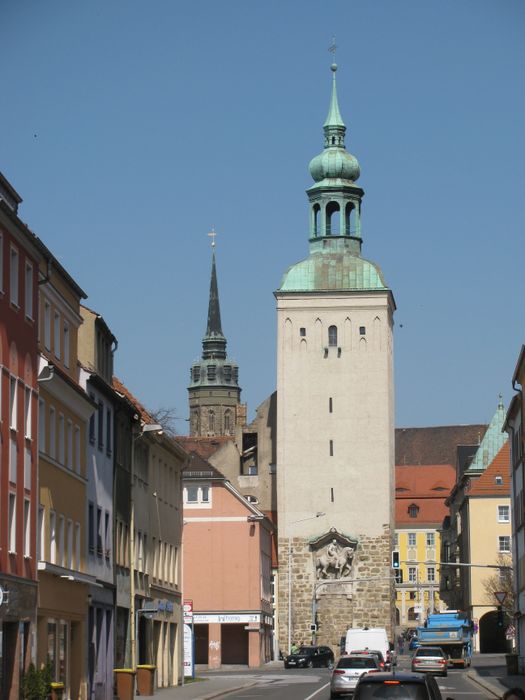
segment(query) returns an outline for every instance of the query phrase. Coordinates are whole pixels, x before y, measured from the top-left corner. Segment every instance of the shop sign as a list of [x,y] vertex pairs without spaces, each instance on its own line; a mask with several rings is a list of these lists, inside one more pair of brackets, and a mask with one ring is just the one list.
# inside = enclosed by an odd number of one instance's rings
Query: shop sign
[[194,677],[194,651],[193,634],[191,626],[187,624],[184,624],[184,658],[183,662],[184,670],[184,677]]
[[1,607],[4,602],[7,602],[6,598],[7,598],[6,594],[7,592],[1,585],[0,587],[0,605]]
[[183,607],[183,616],[184,620],[183,620],[185,624],[193,624],[193,600],[184,600]]
[[193,619],[196,624],[200,623],[203,624],[211,624],[215,623],[224,624],[249,623],[260,623],[260,614],[240,613],[242,614],[194,614]]

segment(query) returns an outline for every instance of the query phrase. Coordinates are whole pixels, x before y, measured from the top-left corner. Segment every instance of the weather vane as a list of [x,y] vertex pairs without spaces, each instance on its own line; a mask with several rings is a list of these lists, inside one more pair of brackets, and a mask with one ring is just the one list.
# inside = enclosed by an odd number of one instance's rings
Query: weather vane
[[333,54],[333,58],[335,62],[336,52],[337,48],[335,35],[333,35],[331,44],[328,50],[329,50],[329,52]]
[[215,239],[217,235],[213,226],[212,229],[207,235],[212,239],[211,245],[213,249],[214,248],[216,244]]

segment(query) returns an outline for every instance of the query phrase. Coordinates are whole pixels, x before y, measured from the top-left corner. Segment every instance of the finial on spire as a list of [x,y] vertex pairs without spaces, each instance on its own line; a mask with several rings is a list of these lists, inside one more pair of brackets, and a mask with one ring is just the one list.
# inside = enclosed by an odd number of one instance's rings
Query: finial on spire
[[214,249],[216,245],[215,239],[217,235],[216,231],[215,233],[215,229],[212,225],[212,227],[211,231],[207,234],[211,239],[211,245],[212,249]]

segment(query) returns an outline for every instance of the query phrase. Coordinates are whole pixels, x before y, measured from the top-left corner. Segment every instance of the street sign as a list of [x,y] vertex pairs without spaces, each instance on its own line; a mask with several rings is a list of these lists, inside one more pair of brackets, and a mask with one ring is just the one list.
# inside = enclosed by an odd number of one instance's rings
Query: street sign
[[194,670],[194,639],[192,629],[189,625],[185,624],[183,633],[184,645],[184,656],[183,661],[184,673],[184,677],[189,677],[193,678],[195,673]]
[[512,624],[508,626],[506,630],[506,638],[508,639],[512,639],[514,638],[516,633],[514,625],[513,626]]
[[184,600],[183,607],[183,622],[186,624],[193,624],[193,600]]
[[498,592],[494,592],[494,595],[498,603],[498,604],[502,605],[507,597],[507,593],[503,591],[496,591]]

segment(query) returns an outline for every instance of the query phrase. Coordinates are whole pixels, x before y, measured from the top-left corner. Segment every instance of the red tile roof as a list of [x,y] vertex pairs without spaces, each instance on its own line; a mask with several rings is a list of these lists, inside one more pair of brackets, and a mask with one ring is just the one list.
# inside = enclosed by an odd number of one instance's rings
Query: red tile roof
[[[449,494],[455,482],[455,468],[449,464],[440,464],[436,465],[410,465],[396,466],[395,470],[396,480],[395,507],[395,517],[396,527],[407,525],[418,527],[429,525],[437,526],[441,524],[444,518],[448,513],[448,509],[445,505],[445,500]],[[418,509],[416,517],[410,517],[408,508],[412,505],[416,505]]]
[[[507,440],[494,459],[481,476],[472,480],[472,485],[468,493],[469,497],[476,496],[510,496],[510,448]],[[502,484],[496,484],[496,476],[501,476],[502,480]]]
[[142,421],[146,424],[155,424],[156,420],[149,413],[142,404],[129,390],[116,376],[114,376],[112,382],[113,387],[115,391],[124,396],[136,407]]

